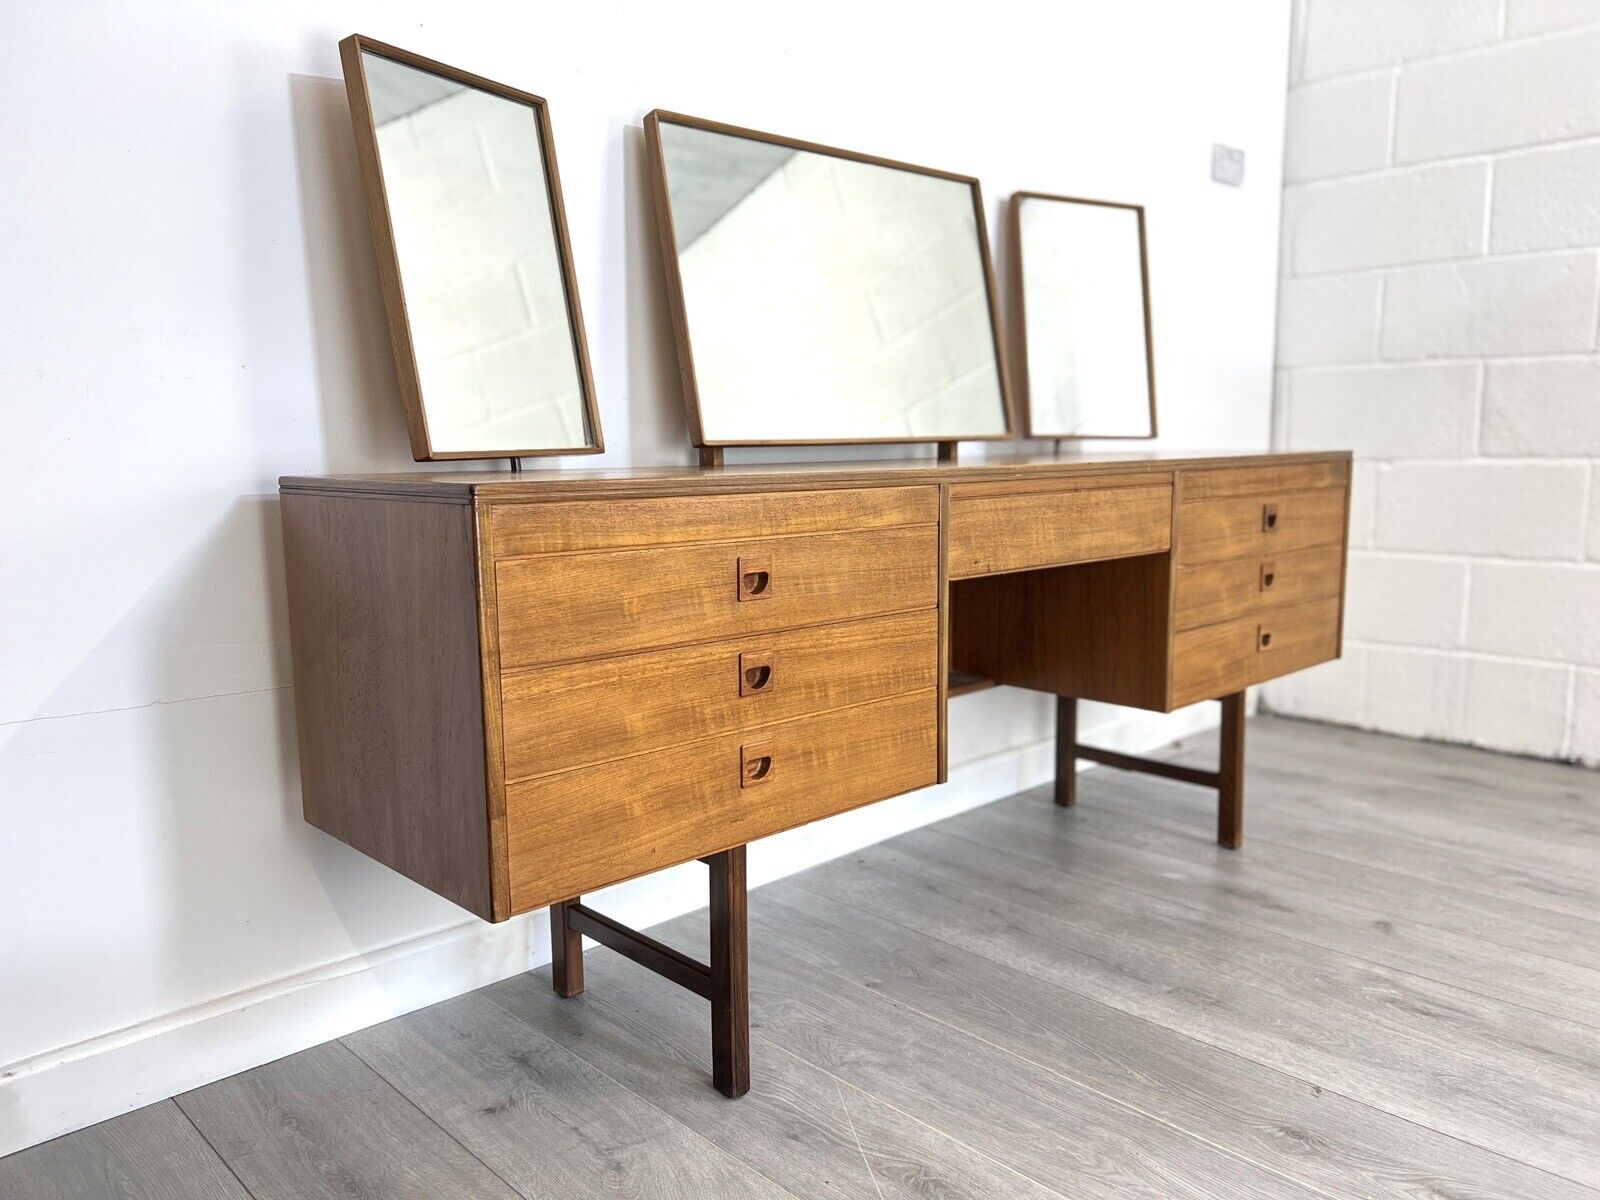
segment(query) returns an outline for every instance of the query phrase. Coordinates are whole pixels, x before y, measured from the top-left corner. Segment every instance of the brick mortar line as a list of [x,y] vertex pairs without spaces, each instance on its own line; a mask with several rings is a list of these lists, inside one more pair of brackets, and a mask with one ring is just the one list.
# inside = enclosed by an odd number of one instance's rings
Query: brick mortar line
[[[1304,76],[1291,82],[1290,91],[1354,79],[1384,69],[1405,69],[1460,60],[1489,54],[1499,51],[1577,36],[1600,29],[1600,19],[1512,36],[1496,35],[1493,39],[1448,51],[1399,58],[1392,61],[1313,76]],[[1302,39],[1309,43],[1309,32],[1302,32]],[[1306,70],[1303,62],[1300,70]]]

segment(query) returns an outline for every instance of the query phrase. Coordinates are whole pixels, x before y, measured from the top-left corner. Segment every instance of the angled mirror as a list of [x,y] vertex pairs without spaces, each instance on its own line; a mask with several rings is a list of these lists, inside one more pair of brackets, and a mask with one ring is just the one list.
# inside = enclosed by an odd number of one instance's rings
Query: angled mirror
[[1012,437],[1004,368],[996,332],[994,286],[979,186],[970,178],[661,111],[646,117],[666,271],[692,433],[700,446],[937,441]]
[[547,107],[540,98],[359,36],[351,36],[339,44],[375,239],[379,270],[414,459],[425,460],[599,452],[602,445]]
[[1144,217],[1142,206],[1020,192],[1012,198],[1012,226],[1020,292],[1021,385],[1028,436],[1047,438],[1151,438],[1157,434]]

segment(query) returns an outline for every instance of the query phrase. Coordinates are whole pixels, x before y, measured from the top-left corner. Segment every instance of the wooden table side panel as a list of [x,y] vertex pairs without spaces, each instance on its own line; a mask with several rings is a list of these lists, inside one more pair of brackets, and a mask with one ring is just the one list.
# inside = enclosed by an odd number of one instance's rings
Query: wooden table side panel
[[[937,774],[936,690],[918,693],[523,782],[508,788],[513,910],[519,913],[793,828],[830,815],[932,784]],[[775,762],[770,779],[741,788],[741,747],[761,742]]]
[[[691,742],[712,736],[936,687],[938,680],[938,613],[931,609],[840,624],[752,636],[705,645],[509,672],[502,680],[506,777],[516,780]],[[758,691],[747,678],[741,691],[742,665],[757,673]]]
[[592,501],[504,502],[491,505],[490,552],[496,558],[591,549],[611,549],[747,539],[808,533],[887,528],[900,525],[933,524],[938,520],[938,499],[935,487],[886,486],[882,487],[789,492],[761,492],[640,498],[623,497]]
[[949,521],[949,573],[955,579],[1163,552],[1169,548],[1171,537],[1171,483],[1149,486],[1123,486],[1043,492],[1035,490],[1014,494],[961,499],[952,491]]
[[[938,599],[937,526],[929,525],[775,539],[509,559],[496,563],[500,660],[504,670],[756,634],[936,606]],[[770,572],[770,594],[758,600],[739,600],[738,585],[741,558]]]
[[[1179,565],[1286,552],[1315,546],[1341,543],[1345,538],[1346,491],[1340,487],[1314,491],[1267,493],[1243,497],[1196,501],[1186,498],[1180,506],[1175,541]],[[1276,510],[1276,525],[1269,529],[1265,522],[1268,506]]]
[[[1266,614],[1255,614],[1231,621],[1180,632],[1174,639],[1175,664],[1172,701],[1173,707],[1222,696],[1337,657],[1339,653],[1339,600],[1333,597]],[[1260,649],[1258,639],[1263,628],[1272,634],[1271,647]]]
[[[1316,599],[1339,596],[1342,587],[1343,547],[1336,543],[1278,555],[1266,554],[1239,559],[1179,566],[1176,576],[1176,628],[1183,630],[1224,621],[1253,613],[1267,612]],[[1265,583],[1270,573],[1271,585]]]
[[492,919],[484,717],[473,552],[472,510],[469,506],[300,494],[283,496],[282,503],[304,816],[308,822],[485,919]]

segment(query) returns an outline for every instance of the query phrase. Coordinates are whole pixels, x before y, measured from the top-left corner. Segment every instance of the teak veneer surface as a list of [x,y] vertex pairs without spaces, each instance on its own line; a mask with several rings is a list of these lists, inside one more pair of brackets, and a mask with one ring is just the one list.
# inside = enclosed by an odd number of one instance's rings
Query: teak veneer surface
[[944,779],[949,671],[1074,697],[1166,710],[1338,656],[1350,455],[1332,454],[1132,454],[537,472],[445,471],[282,480],[306,819],[487,919],[501,919]]
[[[935,689],[866,704],[509,785],[507,795],[512,911],[521,913],[582,893],[598,878],[632,878],[933,783],[937,772]],[[752,786],[742,786],[742,753],[754,743],[772,758],[771,776]]]
[[[741,636],[935,606],[938,598],[937,527],[933,524],[770,539],[505,559],[497,563],[498,634],[501,670]],[[742,597],[738,580],[755,563],[770,579],[760,597]]]
[[505,774],[512,781],[698,740],[720,734],[936,687],[939,669],[937,613],[932,609],[644,654],[611,657],[507,673],[501,680]]

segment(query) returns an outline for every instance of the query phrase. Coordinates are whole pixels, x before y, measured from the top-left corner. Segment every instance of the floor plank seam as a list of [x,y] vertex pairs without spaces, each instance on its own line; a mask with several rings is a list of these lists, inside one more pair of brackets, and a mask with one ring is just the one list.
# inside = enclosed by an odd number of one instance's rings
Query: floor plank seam
[[[964,953],[973,954],[1003,968],[1023,975],[1041,984],[1068,992],[1080,999],[1202,1045],[1214,1052],[1229,1056],[1301,1085],[1315,1088],[1390,1120],[1400,1122],[1472,1148],[1479,1152],[1586,1189],[1588,1184],[1548,1168],[1509,1156],[1495,1149],[1359,1098],[1336,1086],[1292,1074],[1275,1065],[1210,1040],[1189,1030],[1167,1025],[1135,1012],[1118,1008],[1096,997],[970,949],[949,940],[904,925],[887,916],[877,917],[914,936],[925,938]],[[995,1047],[1002,1052],[1065,1079],[1125,1109],[1149,1117],[1207,1145],[1213,1144],[1202,1137],[1136,1106],[1106,1095],[1091,1085],[1002,1047]],[[1223,1150],[1231,1156],[1265,1169],[1300,1186],[1316,1186],[1290,1177],[1240,1154]],[[831,899],[826,891],[807,886],[802,875],[789,878],[788,882],[819,897]],[[949,1025],[941,1018],[910,1005],[905,1006],[930,1019]],[[958,1030],[986,1047],[995,1045],[977,1034]],[[1326,1193],[1334,1200],[1348,1200],[1336,1194]]]
[[232,1178],[238,1183],[242,1192],[253,1200],[257,1200],[255,1192],[249,1187],[227,1159],[198,1126],[191,1116],[179,1102],[180,1097],[173,1097],[173,1105],[188,1125],[213,1154]]
[[[684,1120],[681,1115],[663,1106],[652,1097],[637,1091],[582,1053],[546,1035],[519,1013],[503,1004],[493,995],[485,995],[488,1000],[537,1036],[550,1041],[555,1046],[583,1062],[587,1067],[619,1088],[641,1099],[697,1140],[704,1143],[715,1154],[727,1156],[729,1152]],[[789,1189],[760,1169],[745,1162],[747,1168],[767,1181],[783,1195],[795,1200],[802,1200]],[[591,946],[585,948],[585,955],[613,955],[619,963],[626,960],[605,947]],[[752,1033],[752,1045],[757,1040]]]
[[[1376,959],[1280,930],[1240,914],[1229,914],[1227,919],[1266,936],[1287,941],[1387,972],[1425,981],[1490,1002],[1534,1014],[1584,1030],[1600,1031],[1600,1025],[1504,996],[1486,992],[1455,979],[1447,979]],[[1055,868],[1060,866],[1041,856],[1032,855],[1008,847],[1002,848],[968,835],[957,827],[942,831],[996,854],[1008,855],[1029,863]],[[1208,914],[1204,905],[1169,896],[1118,879],[1116,886],[1160,903],[1177,905],[1193,912]],[[1043,909],[1032,907],[1023,899],[1001,896],[974,886],[972,891],[1048,915]],[[1520,947],[1503,947],[1541,958],[1549,957]],[[1144,852],[1159,858],[1174,859],[1172,855],[1154,850]],[[1594,969],[1564,960],[1548,959],[1579,969]],[[1110,840],[1092,833],[1085,833],[1083,837],[1102,842]],[[1486,939],[1478,939],[1486,948],[1499,945]],[[1470,936],[1441,929],[1437,931],[1464,937]]]

